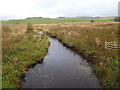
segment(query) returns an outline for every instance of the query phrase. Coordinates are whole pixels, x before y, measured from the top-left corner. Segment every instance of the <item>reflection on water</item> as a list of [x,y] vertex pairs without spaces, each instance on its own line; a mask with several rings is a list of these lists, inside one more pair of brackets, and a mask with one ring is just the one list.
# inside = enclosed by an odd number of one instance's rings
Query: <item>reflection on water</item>
[[49,38],[51,44],[50,45],[49,50],[48,48],[48,53],[45,57],[43,61],[43,64],[37,64],[34,68],[30,68],[26,73],[25,81],[21,83],[21,88],[97,88],[99,87],[98,82],[95,75],[93,74],[89,64],[85,61],[87,60],[83,60],[83,58],[75,52],[70,49],[66,48],[63,44],[58,41],[57,39]]

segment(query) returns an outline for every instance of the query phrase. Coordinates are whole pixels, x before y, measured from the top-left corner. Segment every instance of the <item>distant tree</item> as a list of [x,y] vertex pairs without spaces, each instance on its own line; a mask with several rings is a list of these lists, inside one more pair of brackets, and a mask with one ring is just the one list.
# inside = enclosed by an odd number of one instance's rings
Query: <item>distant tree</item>
[[89,21],[92,23],[94,23],[94,20]]
[[28,23],[27,26],[27,32],[29,33],[34,31],[33,25],[30,23]]

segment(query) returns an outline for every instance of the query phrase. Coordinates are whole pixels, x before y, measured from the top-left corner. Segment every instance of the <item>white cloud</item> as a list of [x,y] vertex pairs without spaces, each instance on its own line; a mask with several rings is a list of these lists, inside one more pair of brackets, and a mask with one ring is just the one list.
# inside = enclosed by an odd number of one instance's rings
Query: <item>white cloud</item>
[[1,0],[0,3],[0,17],[5,18],[23,18],[35,16],[50,17],[67,16],[94,16],[99,15],[103,16],[116,15],[118,14],[118,1],[120,0]]

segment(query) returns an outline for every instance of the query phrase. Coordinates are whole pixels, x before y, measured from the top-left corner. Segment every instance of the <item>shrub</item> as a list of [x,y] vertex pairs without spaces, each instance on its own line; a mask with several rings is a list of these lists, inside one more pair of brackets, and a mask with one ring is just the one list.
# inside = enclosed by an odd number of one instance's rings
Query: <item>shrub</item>
[[94,23],[94,20],[89,21],[92,23]]
[[19,22],[16,22],[16,24],[19,24]]
[[27,26],[27,32],[29,33],[34,31],[33,26],[31,23],[28,23]]

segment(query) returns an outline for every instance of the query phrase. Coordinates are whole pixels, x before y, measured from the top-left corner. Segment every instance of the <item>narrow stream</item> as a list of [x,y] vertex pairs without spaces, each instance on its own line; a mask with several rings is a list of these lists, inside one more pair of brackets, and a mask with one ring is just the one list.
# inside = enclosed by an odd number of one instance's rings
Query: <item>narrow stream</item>
[[82,58],[81,56],[70,49],[64,46],[63,45],[63,44],[56,39],[50,38],[49,37],[50,42],[50,46],[48,50],[48,54],[45,57],[42,64],[38,64],[33,68],[29,68],[27,72],[26,71],[25,82],[24,80],[21,84],[21,88],[98,88],[99,86],[96,76],[92,72],[92,70],[90,66],[87,61]]

